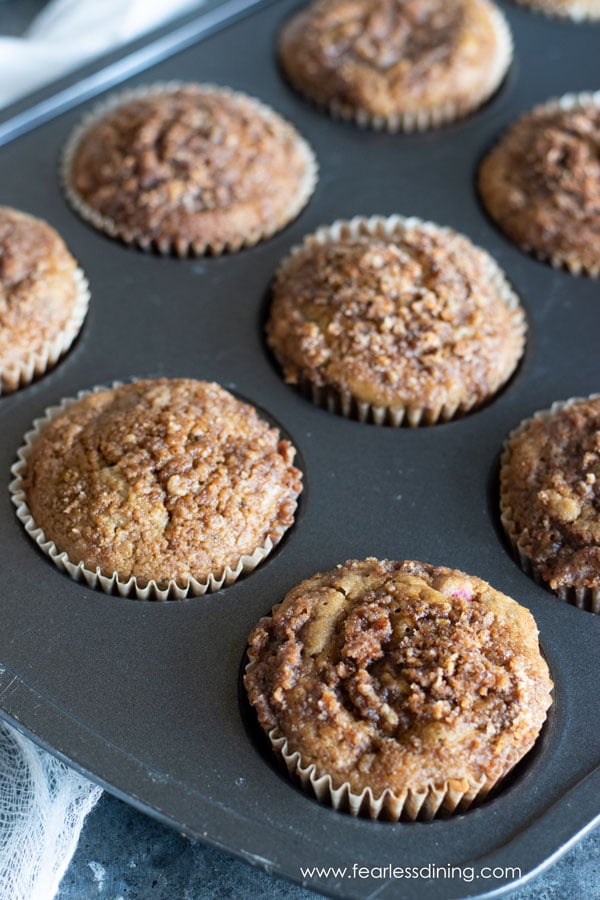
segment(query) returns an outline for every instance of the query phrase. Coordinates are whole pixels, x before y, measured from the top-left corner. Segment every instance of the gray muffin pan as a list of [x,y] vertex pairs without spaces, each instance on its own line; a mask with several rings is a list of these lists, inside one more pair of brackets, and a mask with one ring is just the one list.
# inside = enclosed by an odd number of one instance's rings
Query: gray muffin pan
[[[6,484],[24,433],[44,408],[87,387],[133,377],[182,376],[216,380],[251,401],[276,421],[297,446],[305,483],[296,523],[271,557],[252,574],[218,593],[180,602],[138,602],[93,591],[58,571],[24,533],[5,490],[1,498],[0,703],[3,716],[119,797],[187,834],[333,897],[446,899],[499,894],[543,869],[595,824],[600,792],[600,705],[596,667],[600,617],[567,605],[530,580],[512,559],[498,521],[497,460],[505,436],[523,418],[559,399],[590,394],[600,388],[597,347],[600,283],[552,269],[520,252],[504,238],[481,210],[473,185],[477,161],[515,116],[545,98],[598,87],[600,27],[550,20],[507,2],[501,4],[513,27],[516,58],[504,85],[482,111],[444,130],[412,136],[377,134],[329,119],[292,92],[276,68],[274,37],[295,3],[281,0],[248,8],[236,3],[210,8],[8,110],[0,126],[1,202],[45,218],[62,234],[91,281],[92,305],[81,336],[62,364],[35,384],[0,400],[0,467]],[[341,561],[368,556],[425,560],[475,573],[530,608],[555,684],[554,705],[536,746],[493,799],[464,814],[428,823],[371,822],[326,808],[293,785],[274,763],[239,686],[248,631],[296,583]],[[319,410],[283,382],[264,345],[262,333],[270,281],[280,259],[307,233],[336,219],[377,213],[414,215],[456,228],[493,253],[522,298],[529,321],[528,348],[519,370],[503,393],[483,409],[453,423],[411,430],[362,424]],[[320,179],[313,199],[297,220],[271,240],[230,257],[177,260],[134,251],[99,234],[73,214],[62,196],[57,176],[61,147],[83,113],[110,83],[139,84],[172,79],[209,81],[241,89],[262,99],[292,121],[311,143],[320,161]],[[419,867],[442,866],[436,877],[386,876],[383,866]],[[347,867],[346,876],[302,873],[309,867]],[[377,868],[367,877],[351,877],[353,864]]]

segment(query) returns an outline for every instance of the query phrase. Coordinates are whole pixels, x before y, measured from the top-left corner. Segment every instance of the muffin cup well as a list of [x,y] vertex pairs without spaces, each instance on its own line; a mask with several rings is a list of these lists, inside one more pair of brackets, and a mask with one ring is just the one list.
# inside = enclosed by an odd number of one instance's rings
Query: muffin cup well
[[[404,425],[415,427],[421,425],[432,425],[458,418],[480,405],[471,398],[456,399],[427,407],[416,404],[398,405],[393,407],[379,406],[358,399],[350,391],[342,391],[331,385],[319,385],[301,378],[296,386],[304,396],[323,409],[361,422],[398,427]],[[306,238],[303,244],[293,247],[283,263],[282,268],[289,259],[302,252],[308,240],[321,244],[365,235],[387,240],[399,232],[416,226],[432,234],[454,233],[452,229],[412,217],[408,218],[398,215],[388,217],[374,216],[368,218],[358,216],[350,220],[338,220],[330,226],[323,226]],[[522,340],[520,359],[525,345],[526,321],[519,299],[500,268],[491,257],[487,254],[488,278],[500,297],[509,309],[521,314]],[[512,371],[496,389],[497,391],[511,377]]]
[[600,9],[594,9],[587,0],[579,0],[571,3],[570,8],[559,8],[554,6],[551,0],[515,0],[521,5],[554,18],[566,18],[578,23],[588,20],[592,21],[600,19]]
[[[18,460],[11,468],[11,473],[14,477],[9,486],[9,491],[19,519],[30,537],[58,568],[70,575],[76,581],[83,581],[90,587],[112,594],[144,600],[182,600],[189,596],[201,596],[232,584],[241,576],[252,572],[270,553],[279,542],[288,528],[282,525],[274,526],[263,544],[250,555],[243,555],[234,564],[211,574],[203,582],[192,577],[184,584],[171,580],[166,587],[161,587],[153,580],[142,586],[138,584],[136,577],[132,576],[126,581],[121,580],[116,572],[106,575],[98,567],[93,571],[85,567],[84,563],[71,561],[65,552],[60,552],[53,541],[47,539],[42,529],[37,526],[28,506],[23,484],[33,443],[48,423],[82,397],[107,390],[106,386],[98,386],[89,390],[80,391],[76,397],[63,399],[60,404],[46,409],[43,417],[34,420],[32,429],[25,434],[23,444],[17,452]],[[109,386],[116,389],[123,382],[115,382]]]
[[524,572],[538,584],[547,588],[562,600],[585,610],[600,614],[600,588],[591,588],[583,586],[563,586],[557,589],[552,589],[535,564],[527,555],[519,542],[519,535],[515,520],[514,511],[509,503],[507,493],[506,470],[510,457],[512,441],[527,429],[534,420],[548,421],[559,411],[583,400],[592,400],[600,398],[600,394],[593,394],[586,398],[578,397],[556,402],[548,409],[535,412],[532,416],[524,420],[509,434],[504,443],[500,463],[500,504],[501,522],[508,537],[515,557]]
[[89,307],[90,295],[89,285],[82,270],[78,268],[74,270],[74,278],[76,285],[76,296],[71,315],[63,329],[53,340],[48,342],[43,348],[32,353],[22,361],[0,369],[0,395],[11,393],[27,385],[53,367],[68,350],[80,332]]
[[[84,220],[108,236],[144,251],[181,257],[208,255],[216,256],[254,246],[258,242],[269,238],[297,217],[312,196],[318,179],[318,164],[310,146],[301,135],[297,135],[297,146],[305,161],[305,173],[297,189],[296,196],[292,197],[284,213],[267,226],[255,227],[235,240],[226,242],[210,241],[192,241],[183,237],[151,237],[100,213],[84,200],[71,183],[71,168],[80,143],[89,129],[98,124],[108,113],[129,102],[143,98],[172,93],[186,86],[185,82],[169,81],[127,90],[111,95],[89,112],[71,134],[64,148],[61,166],[61,174],[63,189],[69,203]],[[267,119],[281,121],[282,117],[256,98],[243,94],[248,99],[252,100]],[[234,97],[241,93],[220,86],[206,83],[199,86],[202,90],[219,93],[226,97]]]
[[293,87],[309,101],[318,107],[326,110],[333,118],[352,122],[361,128],[394,133],[405,133],[420,132],[438,128],[449,124],[474,112],[490,99],[500,86],[512,62],[514,49],[512,34],[504,14],[494,5],[490,13],[497,40],[496,56],[492,61],[486,78],[482,78],[477,92],[467,100],[447,102],[427,108],[386,115],[376,115],[339,100],[322,101],[308,92],[300,80],[292,77],[285,66],[281,64],[285,76]]
[[448,779],[441,787],[432,784],[422,791],[408,787],[399,795],[388,789],[377,797],[369,787],[357,794],[347,781],[336,786],[330,774],[319,774],[315,763],[304,764],[298,751],[291,752],[286,738],[275,727],[268,735],[272,748],[284,763],[290,776],[298,781],[305,791],[314,795],[318,801],[340,811],[377,820],[397,821],[401,819],[429,821],[438,815],[466,811],[474,802],[483,800],[499,780],[482,780],[476,784],[464,779]]

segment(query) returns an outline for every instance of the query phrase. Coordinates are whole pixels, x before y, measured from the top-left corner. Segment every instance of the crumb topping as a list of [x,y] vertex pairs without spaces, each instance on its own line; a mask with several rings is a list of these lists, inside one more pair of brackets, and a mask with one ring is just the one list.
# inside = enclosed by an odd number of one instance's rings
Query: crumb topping
[[277,274],[267,332],[268,342],[282,366],[288,383],[305,381],[350,392],[360,400],[390,408],[414,405],[430,408],[443,403],[473,406],[493,394],[509,377],[521,356],[524,340],[524,320],[521,308],[511,309],[500,290],[490,258],[458,234],[412,226],[386,238],[364,235],[321,243],[309,238],[301,250],[287,259]]
[[290,752],[299,751],[304,765],[314,762],[319,773],[329,772],[337,784],[347,780],[356,790],[370,786],[377,796],[387,788],[400,793],[408,786],[416,790],[451,779],[494,780],[506,773],[533,744],[550,704],[548,670],[538,651],[536,626],[528,611],[480,580],[449,569],[410,562],[351,561],[330,572],[314,576],[291,591],[270,618],[262,619],[249,639],[250,664],[244,682],[264,730],[277,729],[287,738]]
[[25,362],[34,352],[38,352],[58,337],[71,318],[77,295],[75,276],[76,264],[58,233],[42,220],[6,207],[0,207],[0,371]]
[[600,587],[600,398],[570,404],[546,419],[535,419],[509,441],[507,457],[502,467],[502,505],[515,525],[519,545],[540,571],[552,589],[571,586]]
[[425,109],[448,102],[476,104],[477,93],[488,80],[488,72],[496,67],[499,52],[497,28],[491,13],[493,7],[484,0],[461,0],[451,3],[435,0],[316,0],[293,17],[282,30],[279,49],[283,66],[293,83],[320,102],[339,101],[355,108],[382,115]]
[[482,164],[480,175],[480,189],[486,207],[503,230],[524,249],[561,261],[578,261],[591,270],[600,269],[600,232],[598,226],[600,219],[600,108],[591,104],[586,107],[567,110],[539,107],[517,121]]
[[281,221],[296,200],[308,171],[308,150],[293,126],[248,96],[209,86],[188,85],[126,101],[92,125],[82,138],[75,153],[71,175],[74,188],[89,206],[109,219],[149,238],[184,238],[188,240],[228,241]]
[[250,554],[291,525],[301,485],[301,473],[292,464],[295,448],[256,414],[254,408],[239,401],[217,385],[183,378],[141,381],[86,396],[63,411],[43,429],[32,447],[24,482],[28,505],[36,523],[75,564],[81,561],[94,572],[97,566],[107,576],[116,571],[123,582],[133,575],[142,587],[152,579],[164,588],[171,579],[184,586],[191,576],[203,582],[210,573],[219,574],[226,565],[235,566],[242,555]]
[[314,7],[310,22],[312,30],[319,32],[321,51],[328,56],[355,60],[384,72],[402,63],[401,70],[407,79],[415,80],[432,65],[448,62],[459,39],[465,18],[464,4],[444,4],[436,0],[409,0],[401,5],[393,0],[383,0],[377,3],[358,2],[354,0],[320,3]]

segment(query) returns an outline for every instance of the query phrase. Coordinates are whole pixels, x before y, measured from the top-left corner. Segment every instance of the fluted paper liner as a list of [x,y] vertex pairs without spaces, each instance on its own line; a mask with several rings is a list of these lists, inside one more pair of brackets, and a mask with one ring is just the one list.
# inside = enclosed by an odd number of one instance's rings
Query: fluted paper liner
[[183,235],[176,237],[151,237],[140,233],[135,229],[104,215],[87,203],[76,190],[71,182],[72,165],[80,143],[85,134],[108,114],[119,107],[137,99],[171,93],[191,85],[185,82],[169,81],[127,90],[111,95],[89,112],[71,134],[63,151],[61,173],[64,192],[71,206],[84,220],[110,237],[147,252],[183,257],[209,254],[215,256],[251,247],[261,241],[269,238],[296,218],[308,202],[316,186],[318,175],[318,165],[311,147],[290,123],[261,101],[247,94],[209,83],[194,85],[204,92],[217,92],[227,97],[242,96],[253,102],[267,119],[286,123],[295,130],[298,149],[303,153],[306,171],[284,213],[267,226],[257,226],[229,242],[210,241],[191,241]]
[[190,596],[201,596],[232,584],[242,575],[252,572],[269,554],[283,537],[289,526],[275,525],[263,544],[250,555],[242,555],[235,564],[209,575],[203,582],[191,576],[183,585],[172,579],[163,589],[153,579],[143,586],[139,585],[136,577],[132,576],[126,581],[121,580],[116,572],[109,575],[103,574],[98,566],[93,572],[81,562],[74,563],[64,551],[59,551],[55,543],[47,538],[43,530],[37,526],[28,506],[23,482],[32,445],[48,423],[77,401],[85,396],[118,387],[123,382],[113,382],[110,387],[100,386],[78,392],[76,397],[63,399],[59,405],[48,407],[42,417],[34,420],[32,429],[25,434],[24,443],[17,452],[18,461],[10,468],[14,477],[9,486],[9,491],[19,519],[30,537],[58,568],[70,575],[76,581],[85,582],[89,587],[99,589],[107,593],[144,600],[180,600]]
[[[358,399],[349,391],[343,391],[331,385],[317,385],[305,379],[300,379],[297,386],[301,393],[318,406],[330,412],[365,423],[398,427],[405,425],[413,427],[447,422],[464,415],[482,403],[469,399],[440,403],[432,407],[424,407],[418,404],[398,405],[393,407],[379,406]],[[388,217],[377,216],[367,217],[357,216],[350,220],[338,220],[330,226],[324,226],[305,238],[303,244],[294,246],[280,267],[280,271],[293,256],[304,251],[308,241],[323,244],[366,235],[386,240],[394,237],[398,232],[417,227],[432,234],[456,234],[455,230],[417,218],[395,215]],[[519,299],[500,268],[484,248],[476,247],[487,256],[489,282],[493,285],[500,299],[511,309],[521,313],[522,339],[521,358],[525,342],[526,325],[525,318]],[[490,396],[482,402],[488,402],[514,373],[510,371]]]
[[297,778],[303,789],[314,795],[319,802],[330,805],[335,809],[359,816],[392,821],[403,819],[429,821],[442,812],[446,814],[465,811],[476,801],[482,801],[499,780],[483,779],[478,782],[471,782],[467,779],[449,779],[442,785],[430,784],[426,789],[418,790],[408,787],[399,795],[388,789],[378,796],[368,787],[357,794],[347,781],[336,785],[329,774],[320,774],[315,764],[304,764],[298,751],[290,751],[287,740],[276,727],[268,735],[273,749],[282,759],[290,776]]
[[334,118],[352,122],[362,129],[371,129],[393,133],[407,133],[427,131],[447,125],[476,111],[494,94],[501,84],[512,62],[514,49],[512,34],[504,14],[494,5],[490,12],[497,39],[496,55],[487,73],[487,78],[482,78],[479,91],[470,98],[461,102],[449,101],[429,109],[422,109],[385,115],[376,115],[336,99],[331,101],[320,100],[307,91],[302,81],[291,76],[286,67],[282,65],[286,77],[295,89],[314,105],[327,111]]
[[579,0],[579,2],[571,2],[570,8],[557,8],[552,5],[552,0],[515,0],[521,5],[552,18],[566,18],[578,23],[588,20],[596,20],[600,19],[600,8],[594,9],[588,0]]
[[527,555],[519,542],[519,536],[512,508],[509,504],[506,492],[506,468],[509,461],[512,441],[527,429],[534,420],[547,421],[561,410],[584,400],[600,399],[600,394],[593,394],[588,397],[571,398],[565,401],[557,401],[548,409],[535,412],[532,416],[524,420],[509,434],[504,443],[500,463],[500,503],[501,521],[510,542],[513,553],[524,572],[538,584],[549,589],[562,600],[583,609],[600,614],[600,588],[593,588],[577,586],[562,586],[554,591],[543,577],[539,569]]
[[76,286],[76,296],[71,315],[66,324],[58,335],[41,349],[31,353],[26,359],[0,369],[0,395],[11,393],[27,385],[53,367],[70,348],[80,331],[88,310],[90,297],[89,285],[81,269],[77,268],[74,272],[74,278]]

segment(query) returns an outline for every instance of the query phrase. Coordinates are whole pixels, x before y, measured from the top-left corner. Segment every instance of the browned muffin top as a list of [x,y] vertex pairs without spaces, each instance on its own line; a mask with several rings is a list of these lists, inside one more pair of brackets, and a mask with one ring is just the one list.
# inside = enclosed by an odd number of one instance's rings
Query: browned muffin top
[[397,226],[391,235],[360,234],[322,241],[309,237],[300,250],[286,260],[277,274],[270,317],[267,327],[268,341],[281,364],[287,381],[331,386],[371,404],[391,408],[415,405],[428,408],[447,402],[469,408],[491,396],[512,373],[523,351],[524,321],[521,307],[510,308],[506,298],[507,285],[489,256],[456,232],[409,222]]
[[450,569],[415,563],[371,560],[351,561],[328,573],[315,575],[292,590],[269,618],[262,619],[249,638],[250,665],[244,678],[250,701],[256,708],[261,726],[268,731],[275,729],[288,739],[288,753],[299,751],[303,766],[314,763],[318,774],[330,773],[335,787],[347,781],[356,792],[369,786],[377,797],[388,787],[392,792],[443,785],[450,779],[467,779],[471,783],[501,778],[532,747],[549,707],[551,683],[546,665],[539,652],[536,627],[531,613],[481,580]]
[[173,89],[165,87],[125,99],[85,130],[74,151],[69,179],[77,195],[93,210],[114,224],[119,236],[192,245],[197,244],[220,250],[224,244],[250,243],[286,224],[304,205],[312,188],[313,154],[294,128],[271,110],[248,96],[220,88],[190,84]]
[[122,582],[135,575],[140,587],[153,580],[162,588],[172,580],[183,586],[192,576],[201,582],[264,545],[267,538],[291,526],[302,474],[292,465],[295,449],[255,413],[254,408],[239,401],[218,385],[186,379],[160,379],[141,381],[85,396],[67,408],[42,429],[33,446],[24,478],[25,497],[37,526],[76,564],[81,560],[92,572],[98,567],[107,577],[116,571]]
[[576,270],[583,268],[593,274],[600,273],[600,105],[590,103],[581,108],[563,109],[556,105],[540,106],[518,120],[484,161],[480,169],[479,184],[484,204],[495,221],[521,248]]
[[0,372],[25,363],[32,354],[40,351],[58,337],[72,318],[77,297],[76,264],[59,235],[45,221],[7,207],[0,207]]
[[501,28],[499,12],[486,0],[315,0],[292,18],[281,32],[279,47],[282,64],[293,85],[320,103],[329,104],[335,101],[354,109],[365,110],[376,117],[435,109],[449,104],[455,107],[457,113],[476,106],[496,87],[510,60],[510,41]]
[[522,550],[539,570],[552,589],[573,586],[600,588],[600,398],[573,403],[548,416],[533,419],[509,439],[501,473],[501,502],[504,515]]

